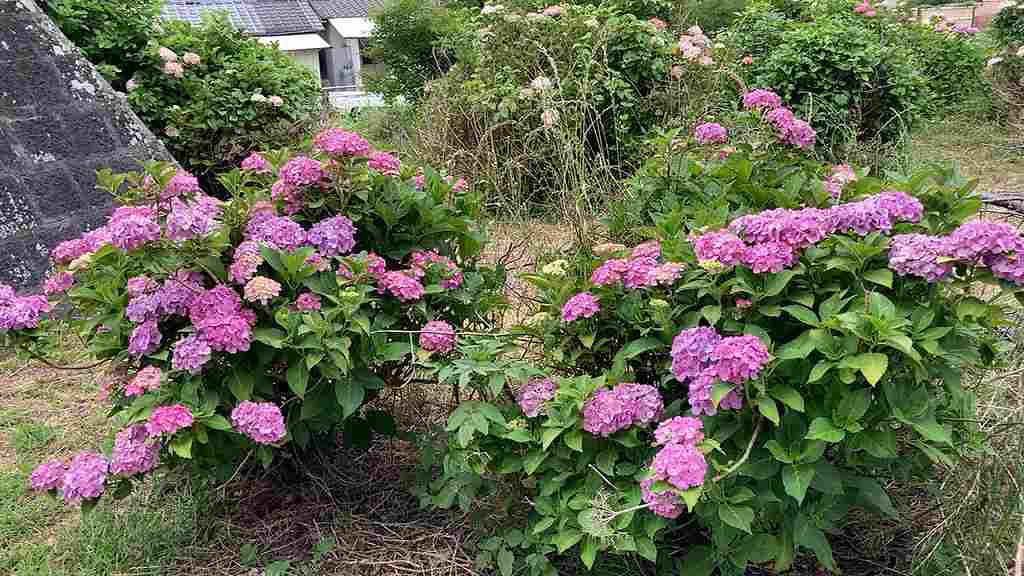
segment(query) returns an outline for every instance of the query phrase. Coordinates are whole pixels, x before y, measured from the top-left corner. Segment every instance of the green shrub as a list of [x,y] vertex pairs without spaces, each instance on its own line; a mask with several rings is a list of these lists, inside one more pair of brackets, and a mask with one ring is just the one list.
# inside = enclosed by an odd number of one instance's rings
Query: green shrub
[[[1021,295],[1020,285],[997,278],[980,261],[932,259],[945,273],[944,282],[930,282],[909,272],[899,254],[921,264],[929,257],[920,251],[906,251],[907,234],[947,235],[976,213],[980,202],[954,170],[933,170],[893,183],[864,178],[848,191],[856,204],[840,204],[829,213],[799,212],[819,223],[798,225],[787,212],[758,213],[786,244],[759,247],[751,235],[742,241],[745,265],[723,260],[732,250],[719,250],[682,222],[658,229],[660,244],[586,249],[572,259],[548,263],[524,278],[536,288],[541,308],[524,328],[537,339],[552,382],[534,381],[517,405],[507,401],[473,402],[450,416],[448,443],[434,461],[444,464],[427,503],[444,507],[456,504],[453,494],[506,490],[500,501],[525,504],[508,512],[520,521],[484,542],[479,562],[528,567],[531,574],[553,574],[551,555],[571,551],[589,568],[605,553],[638,554],[657,564],[651,573],[740,574],[751,563],[786,571],[799,553],[813,553],[829,573],[838,570],[826,533],[838,527],[851,507],[864,508],[899,518],[879,478],[898,476],[928,477],[960,455],[981,449],[982,438],[972,427],[975,396],[961,386],[961,375],[972,367],[988,365],[997,351],[1003,307],[977,298],[976,281],[984,281]],[[693,437],[669,440],[651,433],[657,422],[692,413],[701,431]],[[796,259],[761,271],[756,264],[796,245]],[[854,212],[872,221],[859,233],[841,223]],[[714,363],[744,357],[748,370],[738,375]],[[693,346],[697,325],[725,340]],[[659,472],[659,460],[685,456],[685,468]],[[584,291],[596,298],[597,308],[573,308]],[[611,388],[637,382],[641,388]]]
[[912,61],[925,77],[935,113],[946,114],[950,108],[965,105],[983,97],[988,88],[983,77],[986,59],[985,50],[975,38],[950,31],[944,32],[936,31],[933,26],[908,22],[891,29],[893,36],[888,42],[905,47]]
[[703,28],[706,33],[713,34],[729,26],[743,10],[748,0],[686,0],[677,4],[675,10],[678,15],[677,19],[682,23],[695,23]]
[[[277,450],[292,447],[297,451],[335,441],[341,431],[347,445],[366,446],[374,435],[395,435],[395,420],[373,400],[412,378],[414,359],[449,353],[459,330],[486,323],[502,300],[496,290],[505,283],[499,270],[476,264],[485,240],[478,220],[479,202],[462,182],[451,183],[432,170],[419,171],[386,154],[369,151],[367,142],[356,134],[333,129],[318,136],[310,156],[283,152],[251,157],[242,167],[220,177],[232,198],[221,203],[205,195],[191,176],[164,163],[150,163],[143,174],[100,174],[100,184],[116,195],[120,205],[103,228],[57,246],[52,253],[57,270],[45,292],[74,311],[67,320],[95,357],[120,364],[124,377],[109,387],[110,414],[122,430],[110,458],[112,468],[89,476],[90,492],[76,493],[63,486],[65,500],[94,502],[96,488],[110,494],[155,467],[157,454],[168,464],[194,462],[199,473],[229,476],[249,453],[268,466]],[[67,330],[58,319],[41,319],[46,295],[12,300],[0,286],[1,339],[36,358],[52,350],[51,330]],[[31,303],[36,316],[9,321],[10,306]]]
[[991,22],[991,32],[1000,43],[1004,45],[1019,45],[1024,44],[1024,6],[1020,6],[1015,5],[1005,7],[998,12]]
[[[222,14],[206,18],[198,28],[182,21],[168,22],[144,53],[144,63],[134,76],[128,98],[133,109],[154,133],[158,134],[174,157],[212,186],[212,174],[237,164],[250,150],[278,148],[292,143],[310,131],[318,118],[320,99],[319,80],[305,67],[297,63],[273,46],[265,45],[235,29]],[[164,54],[176,61],[168,64],[161,55],[161,49],[174,52]],[[198,63],[189,64],[187,59],[198,55]],[[177,66],[180,76],[167,72]]]
[[[375,59],[386,63],[386,68],[379,76],[367,76],[367,87],[391,100],[401,96],[410,101],[416,101],[422,97],[424,85],[429,81],[442,75],[454,64],[455,52],[445,38],[457,30],[454,20],[462,10],[438,7],[427,0],[391,0],[371,16],[376,27],[371,42],[371,51]],[[473,8],[466,8],[464,12],[469,13]]]
[[147,44],[157,25],[162,0],[50,0],[47,4],[47,11],[61,30],[86,56],[116,88],[123,89],[124,83],[149,63],[144,53]]
[[759,3],[748,6],[726,32],[726,37],[730,43],[736,46],[740,53],[753,56],[756,62],[766,55],[776,46],[782,43],[791,15],[778,10],[770,4]]

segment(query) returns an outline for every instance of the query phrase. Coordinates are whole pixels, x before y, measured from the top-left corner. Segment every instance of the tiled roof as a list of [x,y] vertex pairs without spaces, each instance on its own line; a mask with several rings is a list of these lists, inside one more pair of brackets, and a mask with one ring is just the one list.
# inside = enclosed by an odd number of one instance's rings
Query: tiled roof
[[199,24],[203,12],[214,10],[225,10],[231,22],[241,30],[252,35],[267,36],[319,32],[323,30],[320,16],[312,9],[307,0],[167,0],[161,13],[164,19],[177,19]]
[[382,0],[308,0],[316,12],[322,19],[343,18],[366,18],[369,14],[371,10],[378,8],[383,4]]

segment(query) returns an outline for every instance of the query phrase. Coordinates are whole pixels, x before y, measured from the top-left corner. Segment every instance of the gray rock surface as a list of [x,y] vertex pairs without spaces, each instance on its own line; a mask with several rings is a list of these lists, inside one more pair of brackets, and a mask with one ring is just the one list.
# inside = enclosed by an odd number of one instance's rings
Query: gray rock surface
[[154,158],[170,159],[170,155],[130,109],[123,95],[116,92],[31,0],[0,0],[0,281],[23,290],[37,286],[49,268],[47,253],[58,243],[102,224],[112,207],[109,194],[96,188],[95,170],[106,166],[116,171],[138,170],[142,161]]

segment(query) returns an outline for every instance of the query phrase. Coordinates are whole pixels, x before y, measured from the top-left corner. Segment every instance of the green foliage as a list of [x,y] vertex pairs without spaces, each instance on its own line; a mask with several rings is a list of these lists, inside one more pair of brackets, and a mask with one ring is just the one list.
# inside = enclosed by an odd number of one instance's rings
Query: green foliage
[[123,89],[124,83],[149,63],[145,55],[146,47],[158,21],[162,0],[50,0],[46,5],[47,11],[64,34],[70,39],[116,88]]
[[[849,508],[865,508],[890,517],[899,517],[878,477],[889,475],[927,477],[965,453],[981,449],[982,438],[973,427],[975,396],[961,385],[961,375],[971,367],[989,365],[1000,348],[995,328],[1003,324],[1003,306],[975,297],[974,281],[988,281],[1019,295],[1019,289],[965,266],[951,282],[938,284],[892,273],[886,259],[890,233],[946,233],[976,213],[980,203],[954,169],[934,169],[886,183],[862,176],[848,192],[855,196],[895,188],[919,198],[925,209],[919,224],[900,224],[887,233],[833,234],[805,251],[796,267],[775,273],[756,274],[746,267],[701,267],[687,242],[689,222],[665,222],[656,229],[663,259],[685,263],[683,276],[672,285],[633,289],[590,283],[590,274],[602,260],[583,250],[574,260],[522,277],[536,288],[541,312],[523,327],[539,341],[545,367],[553,374],[562,374],[555,394],[536,418],[525,417],[518,407],[500,399],[465,404],[449,418],[447,450],[433,458],[443,470],[423,502],[435,506],[470,505],[461,495],[486,493],[502,477],[511,502],[529,502],[528,510],[512,513],[526,522],[510,526],[485,543],[479,561],[503,571],[502,564],[526,565],[530,574],[556,574],[548,560],[552,553],[572,552],[589,568],[605,554],[637,554],[657,564],[656,573],[741,573],[749,563],[770,564],[777,571],[788,570],[798,555],[810,552],[827,571],[838,571],[826,533],[838,527]],[[686,412],[687,390],[669,372],[672,340],[681,329],[706,324],[727,335],[755,334],[771,349],[772,359],[759,375],[739,388],[744,407],[703,416],[705,440],[699,445],[710,469],[703,486],[676,493],[687,509],[677,521],[654,516],[642,503],[639,487],[655,451],[649,428],[634,426],[603,439],[582,429],[582,407],[595,390],[620,382],[638,382],[658,387],[665,402],[664,419]],[[708,541],[668,555],[657,545],[667,532],[694,523],[707,531]],[[602,309],[593,317],[566,323],[558,318],[568,297],[585,290],[595,293]],[[771,181],[773,173],[803,173],[798,161],[754,162],[742,154],[739,161],[769,173],[755,180]],[[779,204],[821,202],[818,189],[813,187],[780,192]],[[731,385],[711,392],[716,404]],[[675,490],[655,482],[651,490]]]
[[711,34],[724,29],[732,23],[747,4],[747,0],[686,0],[678,3],[674,10],[681,16],[680,21],[699,25],[706,33]]
[[936,32],[932,26],[913,23],[906,23],[890,30],[894,36],[890,41],[894,44],[904,46],[917,69],[925,76],[928,90],[934,110],[931,114],[947,114],[949,109],[971,101],[989,90],[983,78],[986,59],[985,50],[975,38],[952,32]]
[[450,11],[427,0],[389,0],[382,8],[371,15],[375,26],[371,50],[374,58],[387,64],[386,69],[380,76],[367,76],[367,88],[384,95],[389,101],[401,96],[410,102],[422,98],[424,85],[431,80],[444,74],[453,64],[455,54],[446,36],[454,34],[457,29],[455,21],[458,13],[471,13],[468,7],[464,12],[454,8]]
[[1003,7],[996,15],[991,22],[991,32],[996,39],[1004,46],[1011,45],[1019,45],[1024,44],[1024,6],[1014,5]]
[[[205,18],[201,27],[180,21],[166,22],[163,31],[145,51],[143,65],[133,77],[135,88],[129,92],[129,103],[151,130],[159,135],[175,158],[215,187],[212,174],[235,166],[250,150],[278,148],[290,144],[307,132],[318,115],[320,99],[319,80],[306,68],[276,49],[244,35],[230,24],[223,13]],[[184,70],[181,78],[165,73],[160,46],[174,51]],[[199,64],[183,63],[183,55],[190,52],[200,56]],[[266,99],[272,96],[281,97],[282,103],[278,107]]]

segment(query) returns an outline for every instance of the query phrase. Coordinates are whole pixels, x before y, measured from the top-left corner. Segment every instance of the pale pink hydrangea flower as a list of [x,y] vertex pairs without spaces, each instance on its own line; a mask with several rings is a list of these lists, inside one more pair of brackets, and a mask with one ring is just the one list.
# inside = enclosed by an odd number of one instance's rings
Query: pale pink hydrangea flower
[[660,516],[671,519],[677,518],[685,509],[682,499],[672,490],[666,490],[659,492],[653,492],[650,487],[658,480],[653,477],[643,478],[640,484],[642,501],[647,504],[651,512]]
[[697,142],[702,145],[712,143],[725,143],[728,139],[727,131],[724,127],[717,123],[711,122],[706,122],[697,126],[694,131],[694,135]]
[[258,443],[267,445],[276,443],[285,437],[286,432],[284,419],[279,407],[272,403],[244,401],[235,407],[231,414],[232,423],[236,429]]
[[161,369],[156,366],[150,365],[141,369],[126,386],[124,392],[125,396],[130,397],[140,395],[149,390],[156,390],[160,388],[162,374]]
[[270,95],[272,96],[267,97],[267,102],[272,106],[276,108],[282,106],[284,102],[280,96],[274,95]]
[[295,308],[299,310],[321,310],[321,300],[319,296],[315,294],[306,292],[298,296],[295,303]]
[[74,275],[65,271],[55,273],[47,278],[43,285],[43,290],[44,294],[48,295],[65,292],[74,284]]
[[182,62],[186,65],[197,65],[202,61],[199,55],[193,52],[186,52],[182,57]]
[[258,302],[266,306],[271,300],[279,295],[281,290],[281,285],[274,280],[263,276],[256,276],[247,282],[244,288],[244,295],[246,300],[250,302]]
[[419,336],[419,342],[421,347],[428,352],[435,352],[446,353],[451,352],[454,348],[456,340],[456,336],[454,328],[446,322],[434,320],[427,323],[422,329]]
[[166,75],[171,76],[177,78],[182,78],[184,74],[184,68],[182,64],[178,62],[165,62],[163,70]]
[[165,62],[176,62],[178,59],[178,55],[172,50],[166,47],[161,46],[158,51],[160,58]]
[[260,174],[266,174],[271,172],[271,167],[269,162],[258,152],[252,152],[249,156],[242,161],[241,166],[242,171],[250,172]]
[[563,10],[562,6],[558,5],[552,5],[545,8],[542,12],[543,16],[554,17],[559,16],[563,14]]
[[561,313],[561,318],[563,322],[571,322],[581,318],[590,318],[599,312],[600,308],[598,299],[591,292],[583,292],[575,295],[568,300],[562,308]]
[[543,378],[535,378],[524,384],[517,394],[517,403],[525,415],[529,418],[533,418],[539,415],[544,404],[555,396],[557,389],[557,385],[553,378],[548,377]]

